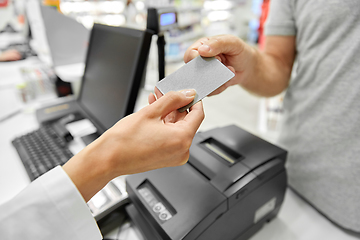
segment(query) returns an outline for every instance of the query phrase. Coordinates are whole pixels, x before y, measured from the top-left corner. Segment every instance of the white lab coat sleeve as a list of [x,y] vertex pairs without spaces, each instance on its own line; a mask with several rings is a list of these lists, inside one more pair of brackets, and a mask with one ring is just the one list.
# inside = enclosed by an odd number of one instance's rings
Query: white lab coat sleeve
[[33,239],[36,240],[97,240],[102,239],[99,229],[86,203],[77,189],[62,167],[58,166],[43,175],[34,181],[16,196],[11,200],[0,206],[0,239],[5,240]]

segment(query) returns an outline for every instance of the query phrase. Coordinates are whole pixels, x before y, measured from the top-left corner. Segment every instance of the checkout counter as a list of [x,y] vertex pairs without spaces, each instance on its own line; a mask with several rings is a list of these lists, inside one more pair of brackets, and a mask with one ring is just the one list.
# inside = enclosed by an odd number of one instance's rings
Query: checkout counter
[[[285,186],[286,178],[284,167],[286,152],[232,125],[237,125],[251,132],[256,132],[256,115],[247,109],[257,107],[258,100],[235,86],[222,95],[204,99],[204,108],[207,116],[194,140],[191,159],[188,164],[175,169],[163,169],[128,177],[128,191],[137,212],[141,211],[159,232],[166,233],[168,237],[187,237],[183,239],[207,239],[215,234],[213,239],[223,239],[227,236],[238,236],[242,239],[251,235],[251,240],[301,240],[305,239],[354,240],[359,238],[341,230]],[[35,59],[28,59],[17,62],[0,63],[0,102],[14,103],[19,109],[6,119],[0,121],[0,146],[2,154],[0,161],[0,204],[10,199],[28,185],[30,181],[16,151],[10,143],[14,137],[36,129],[38,125],[34,113],[28,105],[17,102],[15,84],[20,81],[19,67],[30,66],[40,63]],[[147,185],[160,195],[159,200],[165,199],[166,206],[173,218],[156,221],[147,201],[142,197],[146,192]],[[130,227],[119,226],[122,232],[120,239],[147,239],[136,234],[137,218],[125,224]],[[233,134],[248,142],[237,154],[236,149],[225,138],[224,131],[226,135]],[[148,92],[144,91],[139,96],[136,109],[146,105]],[[234,222],[233,212],[244,228],[235,230],[231,227]],[[240,171],[246,181],[237,181],[240,175],[233,175],[232,169],[244,169]],[[267,149],[263,155],[253,149],[258,144]],[[110,239],[118,235],[118,228],[103,237]],[[230,157],[229,162],[221,158],[221,150],[227,152]],[[260,189],[267,184],[277,187],[268,192]],[[190,219],[180,216],[186,211],[193,215]],[[134,213],[134,207],[128,206],[130,215]],[[258,163],[252,165],[254,158],[260,159]],[[249,235],[242,235],[247,229],[251,230]],[[208,158],[198,157],[204,153]],[[160,177],[168,180],[164,181],[159,181]],[[178,187],[169,189],[172,184]],[[180,188],[184,184],[187,188]],[[169,223],[173,220],[174,224]]]

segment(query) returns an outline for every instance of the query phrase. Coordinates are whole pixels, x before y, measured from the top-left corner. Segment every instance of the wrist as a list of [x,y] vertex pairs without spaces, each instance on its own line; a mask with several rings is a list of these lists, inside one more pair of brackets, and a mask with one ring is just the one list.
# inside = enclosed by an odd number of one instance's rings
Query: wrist
[[73,157],[63,166],[64,171],[66,172],[73,182],[83,197],[86,202],[90,200],[92,196],[102,189],[108,182],[114,178],[111,173],[110,168],[108,162],[105,157],[101,156],[100,152],[97,149],[99,141],[95,141]]

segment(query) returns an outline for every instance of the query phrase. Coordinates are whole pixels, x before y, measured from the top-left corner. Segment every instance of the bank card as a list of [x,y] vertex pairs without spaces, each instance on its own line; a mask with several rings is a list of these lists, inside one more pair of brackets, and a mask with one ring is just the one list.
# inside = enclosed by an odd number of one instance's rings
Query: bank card
[[224,65],[220,61],[213,57],[209,58],[205,58],[198,56],[174,72],[157,83],[156,86],[160,91],[161,93],[165,94],[170,91],[178,91],[186,89],[195,89],[197,93],[192,103],[189,104],[179,109],[180,112],[183,112],[218,88],[236,75],[231,71]]

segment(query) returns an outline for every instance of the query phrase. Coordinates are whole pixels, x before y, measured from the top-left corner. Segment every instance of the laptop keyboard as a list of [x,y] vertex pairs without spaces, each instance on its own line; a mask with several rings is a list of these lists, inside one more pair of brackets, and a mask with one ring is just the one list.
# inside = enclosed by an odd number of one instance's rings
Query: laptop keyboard
[[43,125],[38,129],[34,131],[16,138],[11,142],[16,149],[31,180],[32,181],[43,174],[56,166],[65,164],[73,155],[67,147],[67,143],[64,138],[60,137],[51,125]]

